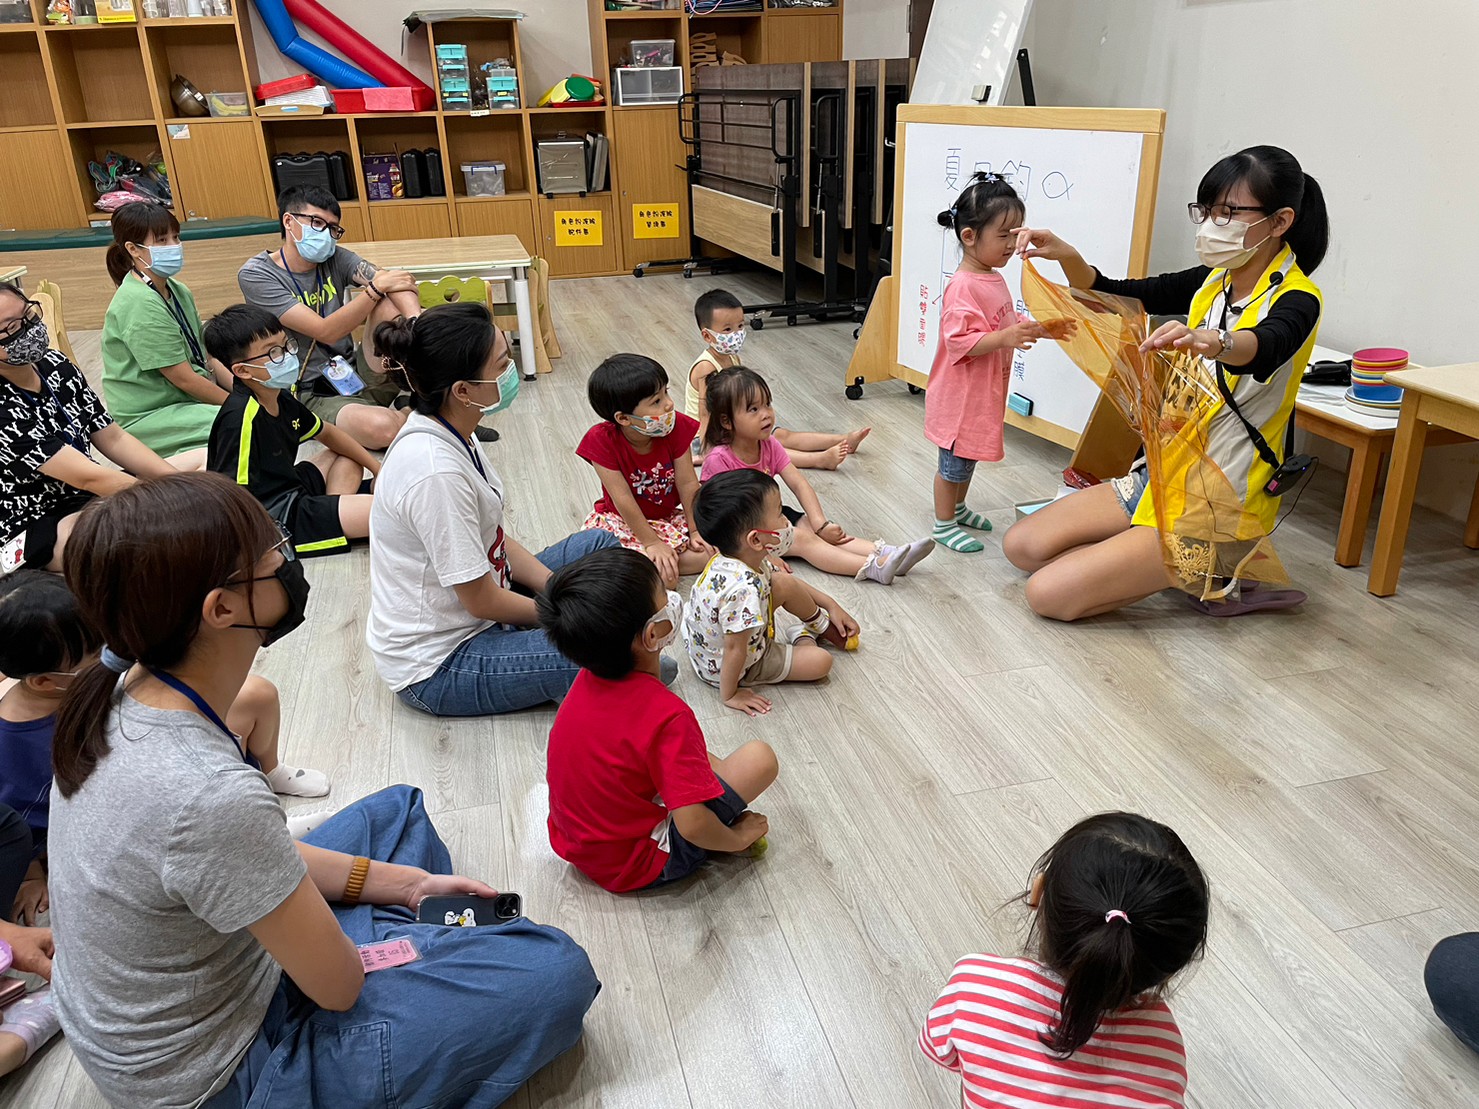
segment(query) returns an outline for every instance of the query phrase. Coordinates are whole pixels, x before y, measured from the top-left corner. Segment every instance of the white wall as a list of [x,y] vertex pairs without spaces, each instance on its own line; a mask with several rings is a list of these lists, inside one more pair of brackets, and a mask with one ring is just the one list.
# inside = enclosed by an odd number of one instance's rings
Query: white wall
[[909,45],[908,24],[909,0],[845,0],[843,19],[843,59],[907,58]]
[[[1036,0],[1027,37],[1039,103],[1046,105],[1163,107],[1167,122],[1152,261],[1153,271],[1192,265],[1192,228],[1184,212],[1204,171],[1223,154],[1264,142],[1288,148],[1325,189],[1332,229],[1332,248],[1314,277],[1326,296],[1321,342],[1338,350],[1388,344],[1407,348],[1415,362],[1433,365],[1479,360],[1473,293],[1462,276],[1479,252],[1479,221],[1473,214],[1474,181],[1479,178],[1479,145],[1474,142],[1479,92],[1469,67],[1479,35],[1479,5],[1470,0],[1429,0],[1401,5],[1390,0]],[[1419,500],[1457,517],[1467,512],[1479,454],[1471,447],[1430,450]],[[1345,451],[1323,444],[1322,459],[1344,466]]]

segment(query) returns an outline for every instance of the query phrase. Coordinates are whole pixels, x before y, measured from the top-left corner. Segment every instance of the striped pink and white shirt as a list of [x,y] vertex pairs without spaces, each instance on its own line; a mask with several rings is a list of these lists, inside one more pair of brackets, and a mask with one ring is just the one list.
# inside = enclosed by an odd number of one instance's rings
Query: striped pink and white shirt
[[1164,1001],[1154,1000],[1105,1018],[1089,1041],[1068,1059],[1056,1058],[1040,1038],[1060,1015],[1062,981],[1047,968],[1029,959],[974,955],[962,958],[929,1013],[918,1042],[927,1057],[962,1076],[963,1105],[985,1109],[1020,1109],[1049,1106],[1059,1109],[1184,1109],[1187,1077],[1184,1047],[1177,1024]]

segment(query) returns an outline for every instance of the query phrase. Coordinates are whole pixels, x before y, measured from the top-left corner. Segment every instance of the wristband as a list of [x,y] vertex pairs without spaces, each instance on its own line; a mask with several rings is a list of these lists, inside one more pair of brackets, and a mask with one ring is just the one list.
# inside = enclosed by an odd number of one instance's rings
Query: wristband
[[358,904],[367,878],[370,865],[370,861],[367,857],[359,856],[354,859],[344,891],[340,899],[342,903],[353,905]]
[[382,301],[386,295],[374,285],[374,277],[371,277],[366,286],[367,290],[372,293],[376,302]]

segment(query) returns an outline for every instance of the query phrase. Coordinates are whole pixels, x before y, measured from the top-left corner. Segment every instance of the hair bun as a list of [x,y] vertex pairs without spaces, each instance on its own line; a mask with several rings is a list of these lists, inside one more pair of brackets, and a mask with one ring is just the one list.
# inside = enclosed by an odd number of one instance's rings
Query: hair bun
[[948,228],[953,228],[954,224],[954,214],[953,210],[945,210],[937,214],[937,225]]

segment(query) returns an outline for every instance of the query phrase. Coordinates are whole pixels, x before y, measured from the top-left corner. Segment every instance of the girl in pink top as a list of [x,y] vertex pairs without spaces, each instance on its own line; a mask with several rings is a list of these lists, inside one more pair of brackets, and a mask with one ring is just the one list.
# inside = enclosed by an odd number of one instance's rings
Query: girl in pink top
[[1003,457],[1003,424],[1014,350],[1025,350],[1047,334],[1039,324],[1016,312],[1012,295],[998,269],[1011,259],[1016,245],[1015,229],[1025,220],[1025,205],[1006,178],[979,171],[951,209],[938,215],[940,226],[954,228],[963,256],[942,297],[938,348],[930,371],[926,401],[925,436],[939,448],[938,472],[934,480],[935,540],[951,550],[964,553],[982,552],[984,545],[963,529],[991,530],[989,519],[967,507],[966,498],[977,460],[998,461]]
[[1182,840],[1168,827],[1135,813],[1111,812],[1090,816],[1068,830],[1038,862],[1025,899],[1033,914],[1034,958],[970,955],[959,960],[921,1030],[919,1043],[926,1056],[959,1076],[966,1106],[1042,1106],[1054,1109],[1184,1109],[1187,1082],[1186,1057],[1181,1035],[1164,997],[1169,981],[1202,954],[1207,933],[1209,893],[1203,873]]
[[712,373],[707,382],[707,403],[710,419],[704,431],[705,459],[701,477],[705,481],[722,472],[752,468],[784,482],[802,506],[804,513],[782,506],[794,538],[790,544],[783,541],[783,547],[824,572],[890,584],[929,554],[935,543],[927,538],[896,546],[851,537],[825,515],[813,487],[795,465],[786,449],[774,438],[775,416],[770,389],[761,375],[743,366]]

